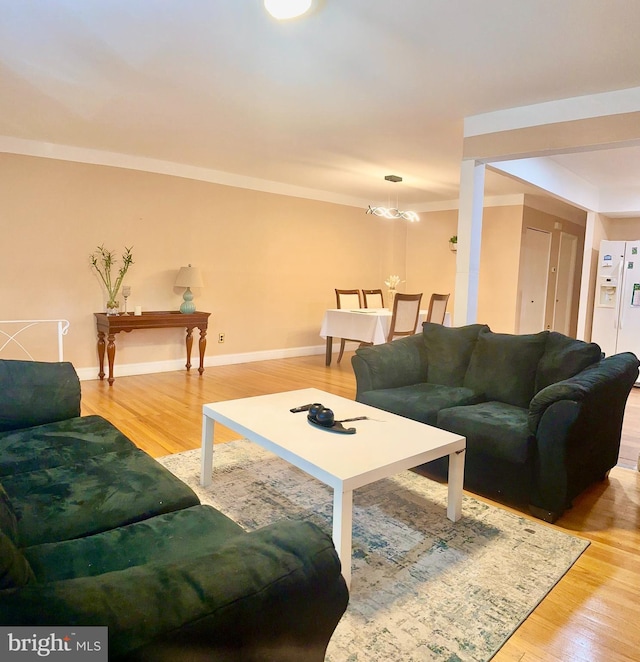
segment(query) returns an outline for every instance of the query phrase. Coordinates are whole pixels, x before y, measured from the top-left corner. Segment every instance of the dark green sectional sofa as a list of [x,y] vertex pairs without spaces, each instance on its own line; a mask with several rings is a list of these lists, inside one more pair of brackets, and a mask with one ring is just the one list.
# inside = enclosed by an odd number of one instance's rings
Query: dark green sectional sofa
[[311,523],[284,521],[248,533],[213,507],[201,505],[193,491],[135,445],[106,420],[98,416],[80,417],[80,383],[70,363],[43,363],[23,361],[0,361],[0,626],[55,626],[108,625],[109,659],[146,660],[217,660],[245,662],[256,660],[324,660],[325,648],[348,603],[348,593],[331,538]]
[[[465,487],[500,500],[528,505],[533,515],[554,522],[581,492],[595,481],[602,480],[617,462],[625,404],[638,374],[639,361],[633,353],[622,353],[603,359],[599,345],[584,343],[555,332],[521,335],[494,333],[485,325],[477,324],[453,328],[425,322],[422,333],[385,344],[359,348],[351,359],[357,382],[357,401],[466,436]],[[420,467],[419,472],[446,478],[449,459],[444,458]]]

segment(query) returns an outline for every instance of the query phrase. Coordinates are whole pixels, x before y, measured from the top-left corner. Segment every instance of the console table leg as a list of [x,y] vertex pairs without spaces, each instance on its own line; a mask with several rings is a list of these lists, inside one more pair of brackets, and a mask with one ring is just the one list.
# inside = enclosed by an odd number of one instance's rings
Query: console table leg
[[104,370],[105,342],[105,333],[101,331],[98,334],[97,348],[99,361],[99,379],[103,380],[105,375]]
[[204,359],[206,347],[206,338],[207,330],[203,328],[200,329],[199,348],[199,366],[198,371],[201,376],[204,371]]
[[186,328],[186,346],[187,360],[185,368],[189,371],[191,366],[191,354],[193,342],[192,331],[194,330],[191,328]]
[[115,344],[115,334],[108,334],[107,353],[109,370],[109,374],[108,379],[109,385],[112,385],[114,381],[113,372],[114,374],[114,364],[116,347]]

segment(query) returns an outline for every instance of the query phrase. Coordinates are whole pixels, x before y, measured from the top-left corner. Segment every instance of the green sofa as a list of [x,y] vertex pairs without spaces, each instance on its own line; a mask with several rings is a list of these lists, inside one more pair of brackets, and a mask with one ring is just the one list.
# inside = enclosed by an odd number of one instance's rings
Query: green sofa
[[332,539],[312,524],[285,520],[249,533],[215,509],[201,504],[193,491],[100,416],[80,416],[80,384],[72,364],[1,360],[0,365],[0,626],[108,626],[109,659],[146,660],[323,660],[327,644],[348,603],[348,594]]
[[[477,324],[454,328],[425,322],[422,333],[385,344],[359,348],[351,359],[357,382],[356,400],[466,437],[465,488],[516,505],[528,505],[534,516],[554,522],[587,486],[604,478],[617,462],[625,403],[638,374],[639,361],[633,353],[622,353],[603,359],[599,345],[579,341],[555,332],[521,335],[494,333],[485,325]],[[421,473],[446,479],[449,459],[444,458],[418,468]]]

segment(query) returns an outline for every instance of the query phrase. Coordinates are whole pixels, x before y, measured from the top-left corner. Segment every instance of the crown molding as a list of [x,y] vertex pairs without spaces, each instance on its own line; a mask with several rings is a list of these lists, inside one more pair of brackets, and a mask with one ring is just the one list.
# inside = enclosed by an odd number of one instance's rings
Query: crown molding
[[18,138],[7,136],[0,136],[0,152],[87,164],[121,168],[177,177],[286,196],[361,208],[366,208],[370,201],[320,190],[303,187],[200,167],[168,161],[120,153]]

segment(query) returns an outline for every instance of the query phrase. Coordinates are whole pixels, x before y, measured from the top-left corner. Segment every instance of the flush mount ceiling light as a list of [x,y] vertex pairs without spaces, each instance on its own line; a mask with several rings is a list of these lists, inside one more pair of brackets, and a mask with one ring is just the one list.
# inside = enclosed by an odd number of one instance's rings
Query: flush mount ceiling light
[[312,0],[264,0],[264,5],[267,11],[275,18],[279,20],[285,20],[297,17],[308,11],[312,3]]
[[[402,211],[398,209],[398,204],[396,200],[396,207],[383,207],[379,206],[373,207],[370,205],[366,211],[367,214],[371,214],[389,219],[394,219],[401,218],[410,222],[419,222],[419,215],[414,211]],[[402,177],[395,175],[387,175],[384,180],[397,183],[402,181]]]

